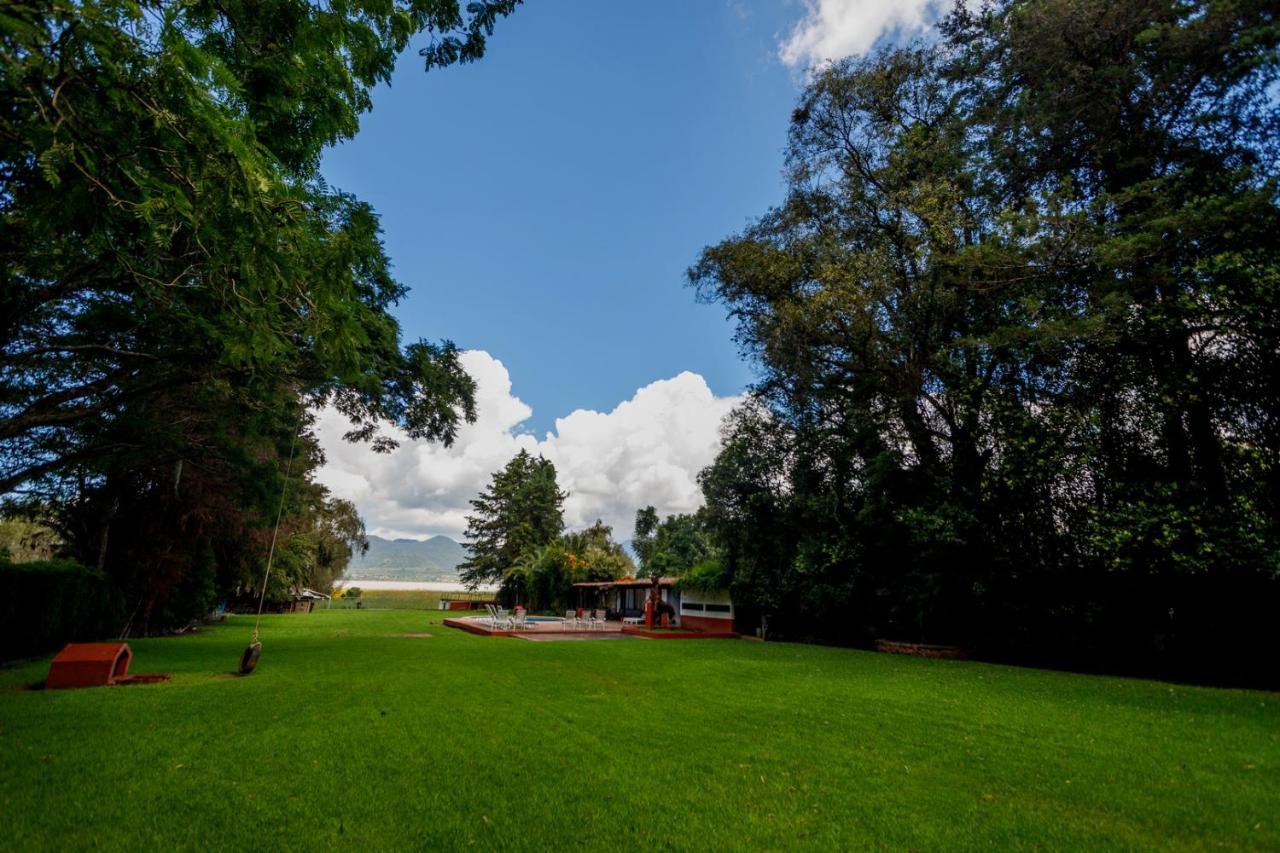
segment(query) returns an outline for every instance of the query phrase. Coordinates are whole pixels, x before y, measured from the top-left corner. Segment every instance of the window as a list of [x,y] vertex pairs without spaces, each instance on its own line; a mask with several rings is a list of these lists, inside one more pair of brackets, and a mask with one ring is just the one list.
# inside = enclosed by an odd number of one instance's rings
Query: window
[[703,603],[691,602],[682,602],[682,611],[703,611],[704,607]]
[[705,611],[710,612],[714,612],[727,613],[731,612],[731,605],[725,604],[715,604],[709,603],[705,605]]

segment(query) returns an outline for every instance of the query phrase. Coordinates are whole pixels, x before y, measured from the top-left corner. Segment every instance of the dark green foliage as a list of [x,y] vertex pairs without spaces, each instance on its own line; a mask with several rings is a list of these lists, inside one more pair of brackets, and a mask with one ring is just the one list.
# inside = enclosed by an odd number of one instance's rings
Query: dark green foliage
[[54,531],[46,527],[18,518],[0,518],[0,560],[8,560],[14,562],[24,562],[50,559],[56,556],[62,544]]
[[103,573],[68,560],[50,560],[15,564],[0,559],[0,660],[10,660],[56,649],[70,641],[92,641],[118,635],[123,624],[122,606],[117,593]]
[[552,542],[530,551],[504,575],[503,587],[513,593],[516,599],[534,611],[561,612],[577,603],[573,583],[611,580],[635,574],[635,566],[621,545],[613,541],[611,528],[598,520],[592,527],[566,534]]
[[703,513],[670,515],[659,523],[655,508],[649,506],[638,511],[632,544],[639,558],[641,577],[674,577],[682,575],[692,567],[711,558],[714,553],[714,546],[706,528]]
[[[0,115],[0,168],[6,190],[0,201],[0,253],[6,278],[0,305],[0,492],[110,456],[117,466],[176,452],[171,412],[175,405],[244,407],[281,393],[332,404],[354,421],[353,438],[371,439],[378,422],[397,422],[412,436],[451,440],[462,417],[474,417],[472,382],[459,367],[453,345],[419,342],[401,349],[397,324],[387,311],[406,291],[391,275],[376,217],[366,204],[324,185],[316,168],[322,147],[354,134],[373,85],[388,77],[397,52],[422,28],[447,33],[466,24],[454,3],[358,4],[332,12],[295,0],[265,4],[90,3],[67,7],[8,5],[0,58],[0,99],[12,107]],[[488,21],[503,4],[472,4]],[[471,57],[483,42],[484,24],[462,56]]]
[[[461,422],[474,419],[474,386],[451,343],[403,342],[390,309],[407,291],[392,275],[375,212],[359,200],[326,185],[317,169],[322,149],[355,133],[374,86],[389,79],[396,57],[419,33],[430,32],[427,67],[478,59],[497,18],[512,11],[518,0],[317,4],[300,0],[193,2],[96,0],[76,4],[7,3],[0,16],[0,271],[0,493],[56,529],[77,559],[106,570],[121,583],[143,626],[172,624],[197,616],[215,600],[260,583],[267,538],[286,479],[291,484],[279,585],[267,594],[286,594],[290,584],[325,585],[361,538],[351,514],[308,484],[320,456],[306,437],[314,407],[331,405],[353,422],[349,437],[386,451],[395,445],[377,429],[393,423],[410,436],[451,442]],[[291,469],[289,448],[308,444]]]
[[191,463],[137,468],[90,486],[54,518],[79,560],[101,566],[127,600],[129,636],[183,626],[210,613],[219,603],[236,601],[256,607],[262,588],[266,560],[283,491],[286,500],[265,600],[273,602],[289,599],[295,590],[308,586],[325,592],[343,572],[352,553],[364,547],[364,526],[351,503],[330,498],[326,489],[310,482],[310,473],[318,466],[319,450],[310,439],[298,439],[292,463],[286,448],[282,458],[273,455],[263,439],[238,431],[240,447],[228,441],[219,454],[204,453]]
[[650,505],[637,511],[633,531],[632,546],[642,567],[647,563],[653,550],[656,533],[660,520],[655,508]]
[[678,584],[679,588],[685,588],[707,592],[713,592],[729,588],[730,580],[725,572],[723,563],[718,559],[712,558],[696,564],[680,577]]
[[567,495],[558,489],[554,464],[540,456],[535,458],[522,449],[502,470],[494,474],[490,486],[471,502],[474,512],[468,519],[465,544],[470,557],[458,567],[460,576],[467,584],[503,583],[509,570],[521,563],[538,549],[556,540],[563,529],[562,504]]
[[819,72],[794,113],[787,156],[788,199],[737,237],[707,249],[690,274],[701,295],[730,308],[744,349],[763,369],[755,403],[727,426],[725,451],[703,477],[708,509],[737,593],[785,633],[864,641],[874,636],[966,644],[993,655],[1058,663],[1148,668],[1205,678],[1266,679],[1253,657],[1278,650],[1265,613],[1280,606],[1280,396],[1280,339],[1275,284],[1280,278],[1280,118],[1274,96],[1279,30],[1270,4],[1016,0],[948,18],[938,42],[842,62]]

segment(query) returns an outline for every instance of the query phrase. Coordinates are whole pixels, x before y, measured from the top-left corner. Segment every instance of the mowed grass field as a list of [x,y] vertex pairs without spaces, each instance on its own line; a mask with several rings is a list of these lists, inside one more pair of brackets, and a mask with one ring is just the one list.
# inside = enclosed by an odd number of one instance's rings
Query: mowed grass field
[[231,675],[253,623],[245,616],[189,636],[134,641],[134,672],[172,672],[166,684],[71,691],[29,690],[46,673],[47,659],[0,669],[0,847],[7,849],[247,849],[316,848],[683,849],[814,848],[1280,849],[1280,696],[966,663],[921,660],[833,648],[738,641],[615,640],[542,643],[474,636],[441,626],[439,611],[333,611],[264,618],[262,664],[248,679]]

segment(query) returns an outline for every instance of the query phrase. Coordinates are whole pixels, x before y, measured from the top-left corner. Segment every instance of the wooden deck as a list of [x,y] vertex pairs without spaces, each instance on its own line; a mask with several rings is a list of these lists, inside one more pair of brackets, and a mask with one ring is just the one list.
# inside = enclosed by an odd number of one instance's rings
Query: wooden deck
[[486,617],[462,617],[443,619],[443,624],[479,635],[502,637],[556,634],[575,635],[619,635],[623,633],[621,622],[608,621],[601,627],[589,629],[585,628],[566,629],[563,622],[559,620],[552,622],[531,622],[526,624],[525,628],[519,630],[493,629],[488,626]]
[[488,626],[486,617],[454,617],[443,620],[444,625],[482,636],[535,638],[555,636],[576,636],[585,639],[595,636],[603,638],[624,636],[646,639],[692,640],[699,639],[736,639],[739,635],[732,632],[706,632],[665,629],[659,630],[646,630],[643,625],[625,625],[619,621],[606,621],[603,626],[594,628],[577,628],[565,629],[563,621],[539,622],[528,622],[525,628],[519,630],[495,629]]

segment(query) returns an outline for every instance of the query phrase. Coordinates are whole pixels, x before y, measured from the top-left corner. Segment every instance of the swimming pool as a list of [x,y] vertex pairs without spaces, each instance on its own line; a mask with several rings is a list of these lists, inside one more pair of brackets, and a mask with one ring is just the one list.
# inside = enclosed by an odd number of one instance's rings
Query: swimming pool
[[[543,623],[557,623],[563,621],[560,617],[527,616],[525,620],[527,624],[536,622]],[[464,618],[481,621],[486,621],[490,618],[487,616],[470,616]],[[510,614],[507,614],[507,618],[510,618]]]

